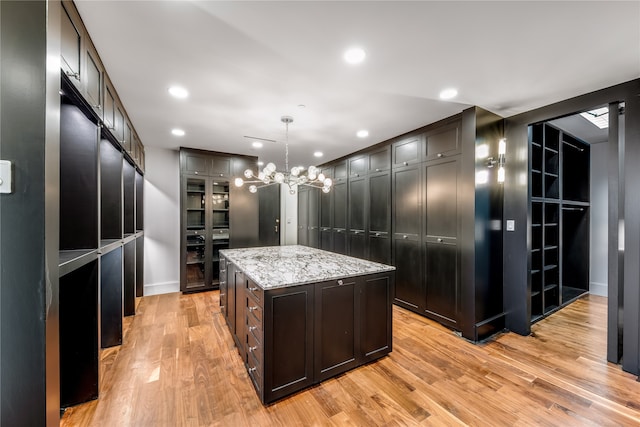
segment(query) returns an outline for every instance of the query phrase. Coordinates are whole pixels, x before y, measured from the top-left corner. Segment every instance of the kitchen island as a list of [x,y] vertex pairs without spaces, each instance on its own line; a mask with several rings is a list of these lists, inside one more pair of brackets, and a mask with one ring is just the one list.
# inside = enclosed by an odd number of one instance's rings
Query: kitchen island
[[392,350],[392,304],[394,280],[394,267],[304,246],[284,246],[220,250],[220,306],[230,331],[256,390],[263,404],[267,404],[329,378],[386,355]]

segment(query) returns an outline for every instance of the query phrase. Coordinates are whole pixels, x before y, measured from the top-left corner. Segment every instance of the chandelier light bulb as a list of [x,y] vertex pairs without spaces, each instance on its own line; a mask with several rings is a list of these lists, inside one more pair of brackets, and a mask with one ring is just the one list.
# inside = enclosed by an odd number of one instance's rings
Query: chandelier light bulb
[[321,174],[318,174],[317,179],[322,182],[324,182],[325,178],[325,175],[323,173],[319,173]]
[[279,172],[277,172],[274,177],[275,182],[280,184],[284,182],[284,178],[285,178],[283,173]]
[[324,193],[329,193],[330,191],[330,187],[322,187],[323,194]]
[[244,174],[245,178],[249,179],[252,178],[253,174],[254,173],[250,170],[252,169],[246,169],[244,172]]
[[325,180],[323,182],[325,187],[331,187],[332,185],[332,180],[329,178],[325,178]]
[[276,167],[274,163],[270,162],[270,164],[269,162],[265,168],[265,172],[268,174],[272,173],[276,171]]
[[243,179],[238,177],[238,178],[235,179],[234,182],[237,187],[242,187],[244,183]]
[[293,167],[291,170],[291,175],[297,177],[300,173],[301,172],[299,168],[297,167]]
[[252,193],[256,193],[257,191],[257,187],[255,185],[251,185],[249,188],[249,191]]
[[263,181],[265,178],[265,173],[263,172],[259,172],[258,177],[259,180]]

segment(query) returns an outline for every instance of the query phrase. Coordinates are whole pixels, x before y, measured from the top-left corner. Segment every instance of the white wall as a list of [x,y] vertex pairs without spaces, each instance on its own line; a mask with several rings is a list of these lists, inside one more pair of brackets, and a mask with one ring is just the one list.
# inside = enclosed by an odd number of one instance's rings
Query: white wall
[[607,296],[608,270],[608,183],[607,160],[607,143],[591,144],[590,206],[590,284],[589,291],[593,294]]
[[159,148],[145,147],[144,221],[145,249],[144,274],[144,296],[179,291],[180,270],[179,266],[180,254],[180,184],[179,151]]

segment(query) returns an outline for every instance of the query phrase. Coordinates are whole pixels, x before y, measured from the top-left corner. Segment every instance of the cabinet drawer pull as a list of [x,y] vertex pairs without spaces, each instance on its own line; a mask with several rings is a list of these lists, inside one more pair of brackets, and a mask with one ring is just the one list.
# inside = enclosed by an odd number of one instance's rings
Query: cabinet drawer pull
[[403,235],[403,239],[408,239],[408,236],[407,235]]
[[249,326],[249,331],[253,331],[257,329],[257,327],[255,326]]
[[442,158],[444,155],[442,153],[438,153],[437,156],[438,158]]
[[375,236],[378,237],[380,236],[380,233],[375,233]]
[[221,297],[219,298],[222,298],[226,296],[226,294],[225,293],[221,293],[219,296]]
[[403,163],[404,166],[407,166],[408,164],[407,160],[406,162],[405,160]]
[[253,351],[257,350],[257,346],[251,346],[248,348],[249,352],[255,352]]
[[258,307],[256,306],[252,306],[248,308],[250,312],[252,312],[258,309]]
[[254,372],[258,369],[255,367],[250,367],[248,370],[250,373]]
[[197,175],[198,175],[198,171],[195,171],[194,174]]
[[344,283],[342,279],[341,279],[337,281],[338,285],[343,285]]
[[376,168],[375,171],[378,172],[381,170],[378,168]]
[[442,238],[438,238],[437,241],[438,242],[440,243],[444,241],[443,240]]
[[254,292],[258,290],[258,288],[256,287],[249,287],[249,291]]

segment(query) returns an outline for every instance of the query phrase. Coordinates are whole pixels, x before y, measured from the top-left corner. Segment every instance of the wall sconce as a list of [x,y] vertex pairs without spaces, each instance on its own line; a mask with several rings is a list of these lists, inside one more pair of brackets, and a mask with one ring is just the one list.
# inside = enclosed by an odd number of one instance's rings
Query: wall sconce
[[506,139],[502,138],[499,142],[498,149],[498,154],[497,159],[493,157],[489,157],[486,164],[488,168],[492,168],[498,164],[497,178],[497,182],[504,183],[505,179],[505,171],[504,166],[506,162]]

